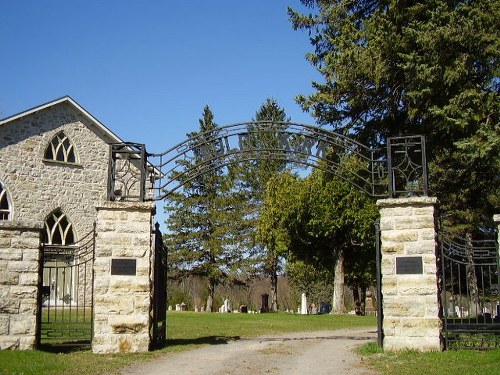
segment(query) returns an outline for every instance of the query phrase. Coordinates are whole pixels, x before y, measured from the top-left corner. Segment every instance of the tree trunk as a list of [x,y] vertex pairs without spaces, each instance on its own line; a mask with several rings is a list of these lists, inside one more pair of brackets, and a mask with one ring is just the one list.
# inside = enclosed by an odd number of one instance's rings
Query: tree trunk
[[271,284],[270,288],[271,306],[271,311],[276,312],[278,311],[278,284],[277,263],[277,258],[273,256],[270,278]]
[[352,287],[353,296],[355,307],[355,311],[356,315],[362,315],[361,308],[361,304],[360,293],[358,285],[357,284],[353,286]]
[[360,289],[360,311],[363,316],[366,314],[366,286],[361,286]]
[[470,299],[470,303],[469,310],[471,314],[477,315],[481,313],[479,302],[479,295],[477,277],[474,263],[473,254],[473,249],[472,234],[467,232],[466,237],[466,250],[467,256],[466,273],[468,290]]
[[338,258],[335,265],[334,288],[332,304],[332,314],[341,314],[345,313],[344,283],[345,274],[344,261],[344,256],[343,251],[339,251]]
[[212,312],[213,310],[213,303],[215,292],[215,282],[211,280],[210,279],[209,284],[208,293],[206,309],[205,311],[208,312]]

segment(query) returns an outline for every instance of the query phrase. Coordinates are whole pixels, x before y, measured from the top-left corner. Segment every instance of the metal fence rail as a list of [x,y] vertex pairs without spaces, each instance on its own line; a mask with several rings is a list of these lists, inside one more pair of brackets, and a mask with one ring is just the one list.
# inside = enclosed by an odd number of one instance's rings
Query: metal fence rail
[[95,235],[93,230],[77,245],[64,246],[58,245],[44,245],[42,251],[42,278],[39,335],[39,345],[81,345],[90,344],[93,332],[93,265],[95,250]]
[[479,239],[452,237],[442,233],[440,237],[441,255],[441,299],[443,330],[443,340],[446,349],[484,349],[500,347],[500,306],[499,283],[499,259],[496,239],[487,238]]

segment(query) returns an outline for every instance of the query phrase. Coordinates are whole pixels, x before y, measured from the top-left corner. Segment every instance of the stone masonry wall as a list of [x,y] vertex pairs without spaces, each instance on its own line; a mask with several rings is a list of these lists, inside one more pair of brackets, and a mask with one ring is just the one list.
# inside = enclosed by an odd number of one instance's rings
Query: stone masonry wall
[[21,350],[34,349],[36,344],[38,304],[38,292],[40,253],[40,233],[43,223],[11,221],[0,222],[0,350],[7,349],[16,349]]
[[[48,214],[59,207],[72,222],[78,238],[82,238],[92,230],[97,214],[95,207],[99,202],[106,199],[109,145],[90,129],[92,125],[88,119],[72,106],[66,103],[62,103],[2,125],[0,131],[0,159],[2,163],[0,170],[0,180],[9,193],[12,209],[12,220],[27,220],[44,221]],[[64,131],[74,145],[78,156],[78,164],[52,162],[43,160],[46,147],[58,131]]]
[[[434,350],[440,350],[440,337],[441,321],[439,317],[436,254],[437,245],[435,223],[435,206],[437,202],[437,198],[422,197],[390,199],[377,201],[380,210],[381,246],[381,266],[382,280],[384,349],[389,350],[412,349],[423,351]],[[415,272],[413,262],[408,266],[408,261],[420,261],[422,265],[422,272]]]
[[[94,337],[92,343],[93,353],[140,352],[149,350],[150,340],[149,330],[150,326],[150,295],[151,289],[150,280],[152,248],[151,238],[152,234],[152,217],[155,207],[153,203],[125,202],[105,202],[98,209],[96,248],[96,258],[94,264],[95,279],[94,288]],[[135,272],[131,275],[112,274],[111,264],[117,260],[129,260],[136,264]]]

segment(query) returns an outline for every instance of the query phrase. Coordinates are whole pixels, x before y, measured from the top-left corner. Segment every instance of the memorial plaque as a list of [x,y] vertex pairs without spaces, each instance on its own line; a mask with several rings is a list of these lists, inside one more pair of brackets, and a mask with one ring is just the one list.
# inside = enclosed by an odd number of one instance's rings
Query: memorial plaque
[[423,266],[422,257],[396,257],[396,274],[423,274]]
[[136,274],[136,259],[112,259],[111,262],[111,275],[126,275],[135,276]]

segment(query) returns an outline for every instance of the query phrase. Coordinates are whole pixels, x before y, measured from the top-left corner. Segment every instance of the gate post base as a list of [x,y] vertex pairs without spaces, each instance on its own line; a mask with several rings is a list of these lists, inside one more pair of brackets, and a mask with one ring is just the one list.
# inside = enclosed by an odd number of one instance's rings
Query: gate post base
[[382,324],[384,336],[383,346],[385,350],[394,350],[411,349],[420,351],[441,350],[440,332],[442,323],[439,317],[439,302],[436,259],[437,240],[435,221],[435,207],[438,203],[437,198],[425,197],[412,197],[408,198],[387,199],[376,201],[380,211],[381,248],[381,259],[383,318]]
[[142,352],[149,350],[150,342],[150,336],[149,332],[150,322],[149,314],[151,306],[150,294],[151,290],[150,280],[152,247],[151,241],[152,233],[152,216],[155,210],[154,202],[105,202],[98,208],[96,248],[94,267],[94,336],[92,342],[92,352],[97,353]]

